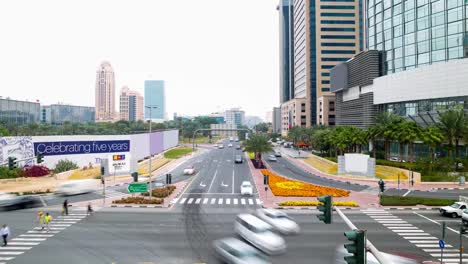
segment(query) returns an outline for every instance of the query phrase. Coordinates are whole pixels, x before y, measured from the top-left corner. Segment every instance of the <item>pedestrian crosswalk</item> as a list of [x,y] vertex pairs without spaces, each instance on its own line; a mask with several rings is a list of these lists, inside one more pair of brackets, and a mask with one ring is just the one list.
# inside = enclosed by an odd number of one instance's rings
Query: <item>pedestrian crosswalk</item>
[[215,206],[219,207],[220,206],[261,206],[264,202],[257,198],[241,198],[237,197],[233,198],[219,197],[179,197],[181,198],[176,198],[171,201],[172,204],[181,205],[188,205]]
[[5,264],[9,261],[13,260],[19,256],[25,253],[29,250],[45,241],[50,238],[54,237],[55,235],[76,223],[87,217],[86,213],[79,211],[71,211],[69,215],[53,217],[53,218],[49,225],[49,230],[45,227],[43,228],[40,226],[35,227],[25,233],[13,238],[8,241],[8,245],[5,247],[0,247],[0,264]]
[[[431,256],[441,261],[440,257],[441,257],[439,245],[439,238],[435,237],[421,229],[396,216],[394,216],[389,212],[382,209],[369,209],[365,210],[361,210],[362,212],[405,239]],[[443,263],[459,263],[459,250],[446,242],[444,250],[444,256]],[[463,257],[468,257],[468,254],[463,254]]]

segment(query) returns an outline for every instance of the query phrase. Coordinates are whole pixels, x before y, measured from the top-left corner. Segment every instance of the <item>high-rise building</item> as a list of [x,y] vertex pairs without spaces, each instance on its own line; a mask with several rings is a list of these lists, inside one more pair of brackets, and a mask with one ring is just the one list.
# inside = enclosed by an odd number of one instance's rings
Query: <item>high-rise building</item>
[[294,97],[294,77],[293,65],[294,53],[293,44],[294,46],[293,37],[293,0],[280,0],[280,2],[276,9],[279,11],[279,30],[280,34],[279,38],[280,42],[279,44],[280,50],[279,54],[280,62],[280,104],[290,100]]
[[96,117],[95,115],[96,122],[110,122],[116,120],[115,103],[115,78],[113,69],[109,62],[104,61],[100,65],[97,70],[96,74],[95,93],[95,109]]
[[272,129],[273,133],[281,134],[281,108],[279,107],[274,107],[273,110],[272,125]]
[[242,110],[238,108],[231,108],[233,109],[226,110],[225,113],[225,120],[226,124],[228,124],[240,126],[245,124],[245,112]]
[[95,122],[95,108],[86,106],[79,106],[60,104],[52,104],[47,106],[41,106],[41,122],[56,125],[60,125],[65,122],[78,123],[90,123]]
[[40,104],[37,102],[33,102],[13,100],[9,98],[4,99],[0,97],[0,122],[8,124],[19,124],[17,125],[24,124],[34,122],[40,122]]
[[150,119],[154,121],[161,121],[165,120],[165,89],[164,80],[145,80],[145,94],[144,98],[145,114],[145,119],[149,120]]
[[123,86],[121,90],[120,97],[120,120],[134,121],[143,120],[143,109],[144,105],[143,98],[137,91],[130,90],[127,86]]
[[[306,98],[306,126],[320,124],[331,125],[334,113],[328,108],[332,105],[328,103],[334,100],[333,95],[330,91],[330,69],[340,63],[348,60],[363,49],[362,11],[362,0],[335,1],[305,0],[294,0],[294,73],[294,98]],[[301,124],[293,124],[299,126]]]

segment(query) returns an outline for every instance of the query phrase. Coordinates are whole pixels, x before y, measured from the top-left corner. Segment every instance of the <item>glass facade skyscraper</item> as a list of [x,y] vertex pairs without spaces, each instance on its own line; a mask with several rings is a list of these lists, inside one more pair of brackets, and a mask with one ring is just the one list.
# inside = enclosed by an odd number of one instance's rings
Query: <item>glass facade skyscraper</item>
[[34,122],[39,122],[40,118],[40,104],[35,102],[20,101],[8,99],[0,99],[0,123],[11,124],[22,124]]
[[41,122],[59,125],[65,122],[78,123],[84,123],[95,122],[95,107],[79,106],[67,105],[57,104],[53,104],[48,106],[41,106]]
[[280,0],[280,3],[277,8],[279,14],[280,22],[279,20],[280,30],[279,28],[280,35],[279,40],[280,38],[280,103],[283,103],[293,98],[294,96],[294,92],[293,59],[294,59],[293,52],[293,44],[294,46],[293,37],[293,0]]
[[386,73],[393,73],[438,62],[467,57],[467,51],[468,41],[467,37],[468,25],[467,15],[468,11],[468,0],[367,0],[367,21],[368,29],[367,40],[369,49],[381,50],[386,52]]
[[[165,120],[165,88],[164,81],[160,80],[146,80],[145,83],[144,106],[145,106],[144,113],[145,119],[152,119]],[[149,107],[152,107],[151,111]]]

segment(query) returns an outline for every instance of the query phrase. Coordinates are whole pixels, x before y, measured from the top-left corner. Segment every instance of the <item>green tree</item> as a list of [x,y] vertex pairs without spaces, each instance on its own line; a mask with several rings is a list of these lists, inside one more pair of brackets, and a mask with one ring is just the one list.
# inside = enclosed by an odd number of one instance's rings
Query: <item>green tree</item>
[[262,122],[262,123],[257,124],[254,126],[254,130],[259,132],[266,133],[268,132],[270,126],[269,123]]
[[3,137],[10,136],[10,133],[7,128],[0,124],[0,137]]
[[464,118],[465,120],[464,113],[465,112],[459,111],[450,110],[440,114],[438,125],[439,128],[445,136],[445,140],[447,141],[448,151],[448,156],[453,158],[453,150],[455,144],[455,158],[458,154],[458,144],[460,139],[463,135],[464,125],[465,127]]
[[301,139],[303,134],[303,128],[302,128],[298,126],[293,126],[295,127],[290,128],[287,135],[287,138],[293,142],[294,144],[298,143]]
[[273,150],[272,146],[269,141],[269,139],[267,136],[260,134],[254,134],[250,135],[248,140],[246,140],[244,144],[246,151],[255,153],[255,155],[257,162],[260,162],[263,153],[271,152]]
[[410,155],[409,161],[414,162],[414,141],[418,139],[420,134],[420,128],[415,122],[409,121],[404,121],[398,124],[397,139],[399,143],[400,151],[399,156],[400,154],[400,161],[404,160],[403,159],[403,147],[404,145],[408,145],[409,153],[409,157]]
[[383,112],[376,117],[376,124],[372,128],[373,133],[373,137],[378,138],[382,138],[384,141],[385,159],[389,159],[390,149],[390,143],[397,138],[397,134],[396,129],[398,129],[398,123],[402,122],[402,118],[390,112]]
[[441,131],[437,126],[430,126],[420,130],[420,134],[419,137],[423,142],[429,146],[430,152],[430,158],[433,163],[434,160],[434,152],[436,147],[443,142],[444,138],[445,138],[443,133]]

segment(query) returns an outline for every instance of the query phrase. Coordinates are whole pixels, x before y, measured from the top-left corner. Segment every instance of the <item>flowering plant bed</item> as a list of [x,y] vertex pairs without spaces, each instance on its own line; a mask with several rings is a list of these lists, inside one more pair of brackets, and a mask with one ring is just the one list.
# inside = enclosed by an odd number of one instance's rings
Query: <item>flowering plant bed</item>
[[50,170],[47,167],[39,165],[34,165],[32,166],[25,166],[21,172],[20,171],[20,176],[23,177],[41,177],[50,174]]
[[111,203],[118,204],[162,204],[164,201],[164,199],[162,199],[154,198],[150,200],[150,199],[143,197],[126,197],[128,198],[124,198],[117,200],[116,200]]
[[276,174],[266,169],[262,169],[261,171],[263,175],[269,175],[269,186],[272,192],[276,196],[283,196],[306,197],[316,197],[325,195],[329,195],[335,197],[341,197],[348,196],[350,192],[346,190],[336,188],[328,187],[292,180],[287,179]]
[[[153,189],[152,192],[152,196],[155,197],[160,198],[164,198],[170,195],[176,188],[176,187],[172,185],[168,185],[168,186],[160,188]],[[146,193],[142,193],[143,196],[149,196],[149,192],[144,192]]]
[[[316,201],[305,201],[297,200],[295,201],[287,201],[278,203],[279,206],[314,206],[323,205],[323,203]],[[356,202],[352,201],[335,201],[334,203],[333,201],[333,206],[338,206],[355,207],[359,207],[359,206]]]

